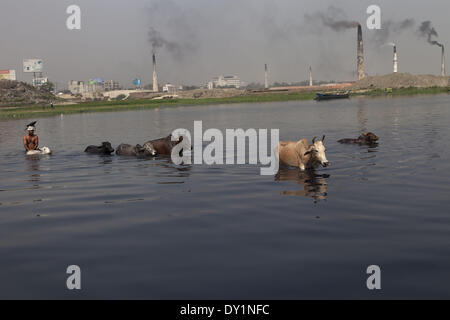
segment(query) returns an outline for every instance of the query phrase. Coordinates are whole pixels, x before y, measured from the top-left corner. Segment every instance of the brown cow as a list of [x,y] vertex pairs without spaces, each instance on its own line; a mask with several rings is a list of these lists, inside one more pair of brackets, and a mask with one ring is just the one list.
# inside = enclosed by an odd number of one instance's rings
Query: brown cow
[[117,148],[116,153],[117,155],[128,156],[154,156],[157,154],[155,150],[149,146],[145,146],[143,147],[138,144],[139,145],[134,146],[127,144],[120,144]]
[[365,133],[364,132],[356,139],[348,139],[350,138],[338,140],[339,143],[346,144],[356,144],[363,145],[376,146],[379,138],[375,134],[371,132]]
[[[171,156],[172,150],[175,146],[182,142],[184,138],[184,136],[180,136],[177,140],[173,141],[172,140],[172,135],[167,136],[167,137],[149,141],[144,144],[143,147],[146,148],[150,148],[155,150],[158,155],[162,155]],[[182,150],[179,154],[181,155]]]
[[99,146],[95,146],[91,145],[86,148],[84,152],[94,154],[102,154],[109,155],[114,152],[114,147],[113,149],[110,142],[103,142],[102,145]]

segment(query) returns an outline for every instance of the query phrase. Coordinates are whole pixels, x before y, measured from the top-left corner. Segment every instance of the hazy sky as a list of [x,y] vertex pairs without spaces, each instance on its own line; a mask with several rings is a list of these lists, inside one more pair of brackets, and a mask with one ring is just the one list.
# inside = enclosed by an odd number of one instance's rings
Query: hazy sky
[[[383,74],[392,72],[392,48],[380,46],[374,39],[376,32],[366,28],[366,8],[374,3],[382,8],[382,27],[388,21],[398,23],[408,18],[415,19],[415,25],[396,34],[392,33],[385,40],[397,42],[399,54],[399,67],[401,72],[440,74],[440,49],[417,36],[416,31],[421,21],[430,20],[439,35],[438,40],[446,45],[450,36],[450,1],[446,0],[342,0],[338,1],[290,0],[39,0],[0,0],[0,69],[16,69],[18,80],[31,81],[31,76],[22,72],[22,59],[27,58],[43,58],[45,66],[45,74],[61,88],[67,86],[68,80],[85,80],[98,77],[117,80],[124,86],[130,86],[133,78],[140,77],[145,85],[151,81],[151,58],[152,46],[149,40],[149,29],[155,29],[169,44],[157,49],[158,71],[160,81],[181,84],[202,84],[212,77],[222,74],[236,74],[247,82],[264,82],[264,62],[269,65],[270,81],[302,81],[308,79],[308,66],[312,66],[315,79],[332,80],[351,80],[355,78],[356,58],[356,29],[336,32],[321,25],[319,19],[305,20],[306,13],[314,17],[317,12],[325,13],[331,5],[340,17],[360,21],[363,26],[365,45],[366,73]],[[66,29],[66,8],[72,4],[80,5],[82,12],[82,30]]]

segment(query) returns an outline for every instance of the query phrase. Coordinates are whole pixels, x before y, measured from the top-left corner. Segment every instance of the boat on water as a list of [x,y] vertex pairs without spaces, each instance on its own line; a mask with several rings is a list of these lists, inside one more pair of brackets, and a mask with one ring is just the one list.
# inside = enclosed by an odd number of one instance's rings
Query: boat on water
[[347,92],[326,93],[316,93],[316,98],[315,96],[314,100],[319,101],[325,100],[340,99],[348,99],[349,97],[349,91],[345,91]]

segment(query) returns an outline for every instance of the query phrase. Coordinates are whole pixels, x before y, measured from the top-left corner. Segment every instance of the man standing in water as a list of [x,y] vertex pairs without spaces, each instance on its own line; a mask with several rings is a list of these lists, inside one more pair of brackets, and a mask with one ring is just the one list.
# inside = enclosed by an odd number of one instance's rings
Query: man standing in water
[[33,122],[26,126],[28,127],[27,128],[28,134],[27,134],[23,137],[23,141],[26,152],[33,150],[37,150],[39,145],[39,140],[38,136],[34,134],[35,130],[35,126],[36,122]]

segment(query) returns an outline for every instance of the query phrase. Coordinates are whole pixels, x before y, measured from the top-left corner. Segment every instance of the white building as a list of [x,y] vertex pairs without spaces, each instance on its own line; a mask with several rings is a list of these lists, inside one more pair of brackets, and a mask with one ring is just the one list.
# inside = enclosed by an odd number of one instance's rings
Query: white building
[[115,81],[111,80],[103,82],[103,87],[104,91],[109,91],[120,90],[121,88],[119,83]]
[[208,88],[210,89],[215,88],[227,87],[231,87],[240,88],[242,83],[239,77],[234,75],[230,75],[224,76],[222,75],[218,77],[214,77],[208,84]]
[[83,95],[93,93],[103,92],[104,90],[103,85],[98,83],[91,83],[85,84],[85,82],[83,81],[73,81],[73,80],[69,82],[68,86],[68,90],[73,94],[79,94]]
[[162,91],[168,93],[173,94],[177,92],[178,90],[178,88],[176,86],[169,83],[164,85]]
[[33,79],[32,80],[32,85],[36,87],[38,87],[43,85],[47,83],[48,83],[48,78],[35,78]]

